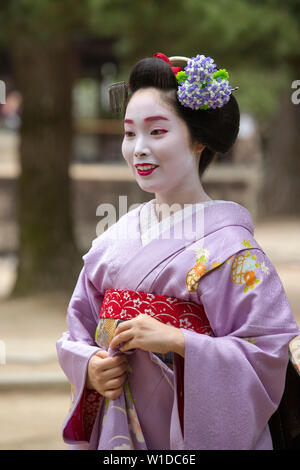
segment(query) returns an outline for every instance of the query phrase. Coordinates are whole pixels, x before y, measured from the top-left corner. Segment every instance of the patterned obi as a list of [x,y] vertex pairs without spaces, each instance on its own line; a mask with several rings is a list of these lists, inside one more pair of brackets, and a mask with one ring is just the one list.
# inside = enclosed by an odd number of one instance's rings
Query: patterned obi
[[[165,324],[194,331],[197,333],[213,336],[211,328],[202,305],[173,297],[170,297],[135,291],[115,289],[108,289],[105,294],[100,312],[100,318],[95,335],[95,342],[101,347],[107,350],[117,327],[121,321],[130,320],[141,314],[146,314]],[[171,364],[173,360],[172,353],[162,355],[157,353],[156,355],[166,363]]]

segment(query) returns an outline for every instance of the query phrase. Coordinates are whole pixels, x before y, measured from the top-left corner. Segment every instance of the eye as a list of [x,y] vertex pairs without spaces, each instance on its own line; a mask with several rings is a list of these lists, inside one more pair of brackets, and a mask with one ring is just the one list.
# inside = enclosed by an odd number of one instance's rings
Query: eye
[[135,134],[131,131],[125,131],[124,134],[124,136],[129,137],[131,137]]
[[167,130],[161,129],[154,129],[151,133],[151,134],[156,133],[153,135],[160,135],[168,132]]

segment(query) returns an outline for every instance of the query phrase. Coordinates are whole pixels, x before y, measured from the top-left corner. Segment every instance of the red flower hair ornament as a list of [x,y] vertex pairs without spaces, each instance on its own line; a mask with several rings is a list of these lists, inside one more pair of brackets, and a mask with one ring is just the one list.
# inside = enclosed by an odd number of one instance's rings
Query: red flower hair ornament
[[172,66],[172,65],[169,58],[165,55],[161,53],[156,53],[152,56],[159,58],[163,60],[167,63],[169,64],[173,71],[175,75],[175,77],[177,73],[182,70],[181,67],[176,67]]

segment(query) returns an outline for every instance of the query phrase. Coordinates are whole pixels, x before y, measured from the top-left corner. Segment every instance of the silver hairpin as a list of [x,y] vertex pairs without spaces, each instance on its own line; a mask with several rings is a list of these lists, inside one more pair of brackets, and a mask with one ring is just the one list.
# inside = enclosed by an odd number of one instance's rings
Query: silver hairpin
[[128,97],[128,84],[124,81],[120,82],[117,82],[109,86],[109,98],[111,110],[115,112],[123,111],[126,105],[126,104]]

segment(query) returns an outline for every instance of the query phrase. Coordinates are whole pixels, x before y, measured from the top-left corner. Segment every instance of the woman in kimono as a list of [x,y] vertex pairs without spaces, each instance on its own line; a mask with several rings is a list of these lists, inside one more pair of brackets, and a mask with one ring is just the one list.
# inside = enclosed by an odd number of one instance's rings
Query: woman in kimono
[[98,449],[273,449],[268,421],[279,405],[284,390],[289,342],[299,333],[281,282],[272,264],[254,238],[251,216],[245,208],[235,202],[211,199],[202,188],[201,176],[217,152],[227,152],[235,142],[239,128],[239,111],[226,69],[218,70],[212,58],[201,55],[191,58],[169,58],[158,52],[152,57],[141,60],[134,66],[128,83],[114,84],[110,89],[112,106],[119,110],[124,105],[125,114],[122,153],[140,188],[154,194],[155,198],[132,209],[93,241],[91,249],[83,258],[84,264],[68,308],[67,323],[69,328],[57,343],[59,361],[72,387],[72,406],[63,426],[63,439],[75,448]]

